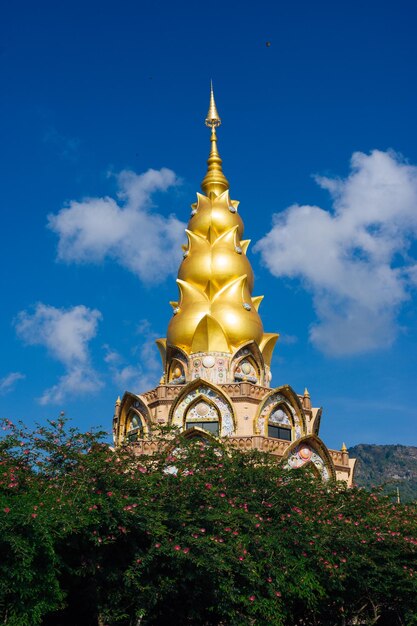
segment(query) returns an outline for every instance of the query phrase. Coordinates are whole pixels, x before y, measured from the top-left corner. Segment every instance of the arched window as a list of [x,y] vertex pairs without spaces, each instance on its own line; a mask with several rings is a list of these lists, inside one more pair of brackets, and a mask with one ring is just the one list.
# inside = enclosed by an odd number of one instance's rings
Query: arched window
[[291,422],[288,410],[282,404],[274,407],[271,412],[268,419],[268,437],[289,441],[293,440],[292,439]]
[[131,411],[128,416],[127,422],[126,437],[127,441],[132,442],[136,441],[144,438],[144,426],[141,418],[135,411]]
[[190,407],[185,416],[185,430],[196,427],[200,428],[215,435],[219,435],[219,412],[215,405],[202,399],[200,399]]
[[168,378],[169,384],[185,384],[185,378],[184,367],[182,363],[177,359],[173,359],[170,368]]
[[258,373],[257,368],[252,358],[248,357],[245,357],[238,362],[234,371],[234,378],[235,382],[248,381],[257,384],[259,376]]

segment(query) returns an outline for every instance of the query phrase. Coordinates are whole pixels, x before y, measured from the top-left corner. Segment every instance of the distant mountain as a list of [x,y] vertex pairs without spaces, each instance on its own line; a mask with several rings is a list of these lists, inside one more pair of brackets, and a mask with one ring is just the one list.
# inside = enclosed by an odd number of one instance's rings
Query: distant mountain
[[369,488],[376,486],[385,485],[384,492],[395,494],[398,486],[402,503],[417,499],[417,447],[398,445],[378,445],[360,444],[349,448],[349,455],[353,458],[358,458],[355,473],[355,485]]

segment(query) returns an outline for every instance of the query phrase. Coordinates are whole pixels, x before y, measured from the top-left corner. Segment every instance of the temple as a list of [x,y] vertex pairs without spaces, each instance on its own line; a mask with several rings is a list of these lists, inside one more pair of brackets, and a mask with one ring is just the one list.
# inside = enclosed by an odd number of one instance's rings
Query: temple
[[141,393],[125,392],[123,398],[116,401],[113,423],[115,445],[129,442],[137,448],[138,453],[152,454],[157,445],[152,433],[164,425],[176,425],[185,437],[220,438],[241,451],[257,449],[269,452],[291,469],[311,464],[312,468],[323,480],[336,479],[352,484],[355,459],[350,459],[345,445],[339,450],[329,450],[319,437],[322,409],[312,407],[309,393],[297,394],[287,383],[271,388],[271,359],[279,334],[265,332],[258,310],[264,296],[253,296],[254,276],[247,252],[250,241],[244,238],[243,222],[238,210],[239,203],[229,196],[229,183],[222,170],[222,161],[218,151],[216,130],[221,123],[211,87],[210,104],[205,123],[211,129],[210,148],[206,174],[201,184],[203,194],[197,194],[197,202],[193,204],[186,233],[187,239],[178,273],[178,301],[171,302],[173,310],[165,338],[156,340],[163,363],[163,375],[158,387]]

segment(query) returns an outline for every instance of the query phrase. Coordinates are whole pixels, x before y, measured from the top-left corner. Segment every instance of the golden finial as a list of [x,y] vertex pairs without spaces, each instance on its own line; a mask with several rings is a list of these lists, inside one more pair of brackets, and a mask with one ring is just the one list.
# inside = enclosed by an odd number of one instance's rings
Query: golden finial
[[303,402],[303,406],[305,409],[310,411],[312,407],[311,406],[311,400],[309,392],[307,388],[305,386],[305,388],[302,401]]
[[117,405],[115,406],[119,406],[121,405],[121,401],[120,396],[118,396],[115,404]]
[[208,112],[205,120],[205,124],[212,129],[210,141],[211,141],[211,150],[207,163],[208,167],[207,172],[201,184],[202,189],[205,194],[210,197],[214,196],[218,196],[229,188],[229,184],[222,170],[222,160],[218,152],[217,145],[217,141],[216,128],[222,123],[216,107],[212,82],[211,81],[210,103]]
[[206,126],[213,128],[215,128],[221,125],[221,119],[218,113],[215,102],[214,95],[212,80],[211,82],[210,103],[209,108],[205,122]]
[[347,452],[347,448],[344,442],[342,445],[341,452]]

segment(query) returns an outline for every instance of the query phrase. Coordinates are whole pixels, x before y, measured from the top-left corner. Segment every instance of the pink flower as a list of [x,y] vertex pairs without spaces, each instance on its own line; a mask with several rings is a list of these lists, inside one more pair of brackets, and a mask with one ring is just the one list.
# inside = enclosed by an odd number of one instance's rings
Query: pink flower
[[250,597],[249,595],[249,599],[252,603],[256,598],[255,595],[251,595]]
[[182,548],[178,545],[175,545],[174,548],[176,551],[180,551],[181,549]]
[[155,546],[156,548],[160,548],[161,546],[161,544],[160,543],[156,543]]
[[226,494],[224,493],[220,493],[220,497],[224,498],[225,496],[226,498]]
[[183,551],[183,553],[187,554],[189,552],[190,548],[186,547],[188,548],[184,548]]
[[113,494],[113,492],[109,491],[108,493],[107,491],[107,496],[111,497]]
[[31,516],[32,518],[36,518],[37,516],[37,514],[36,513],[32,513]]
[[281,592],[277,591],[276,590],[275,594],[277,597],[281,597]]
[[9,507],[5,507],[4,510],[4,511],[6,514],[10,512],[10,508]]

